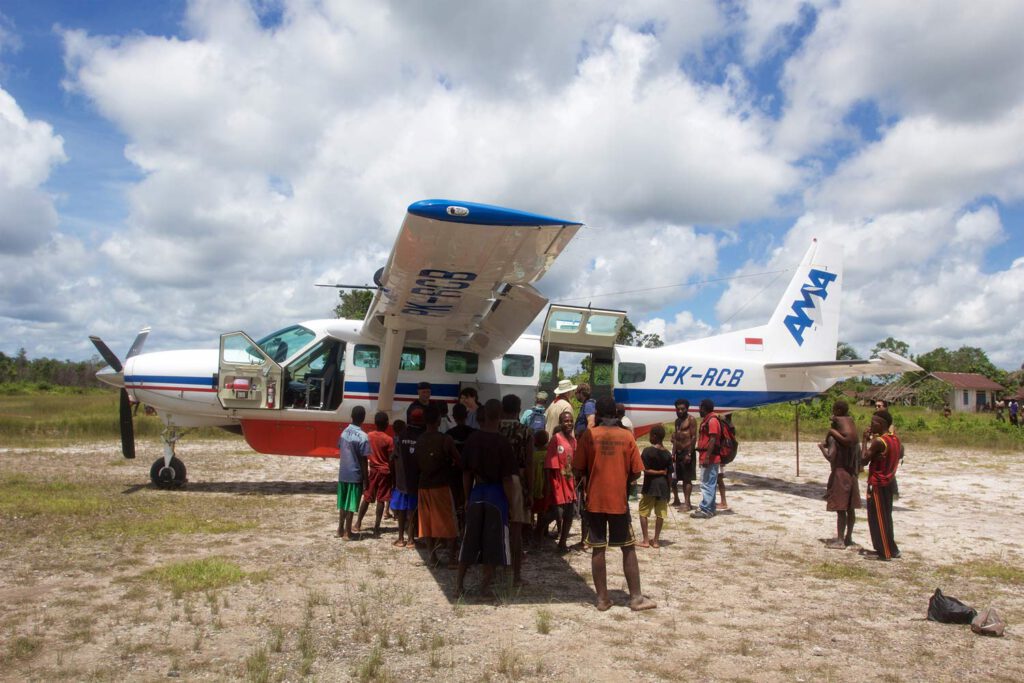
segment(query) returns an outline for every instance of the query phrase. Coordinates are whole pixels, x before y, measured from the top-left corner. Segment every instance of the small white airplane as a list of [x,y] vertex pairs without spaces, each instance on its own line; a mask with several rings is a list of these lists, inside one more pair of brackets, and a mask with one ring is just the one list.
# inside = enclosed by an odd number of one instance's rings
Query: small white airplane
[[[354,405],[364,405],[368,416],[382,410],[397,418],[417,395],[417,383],[430,381],[433,399],[454,403],[463,387],[474,386],[484,400],[515,392],[529,407],[538,388],[554,388],[560,353],[589,354],[594,396],[614,395],[641,435],[655,424],[674,420],[674,400],[686,397],[695,411],[701,399],[711,398],[719,411],[726,412],[813,397],[845,377],[921,370],[915,363],[887,351],[869,360],[835,361],[842,276],[841,248],[813,241],[767,325],[653,349],[615,345],[626,312],[551,304],[540,335],[523,333],[549,302],[534,286],[583,224],[494,206],[444,200],[423,200],[410,206],[387,263],[375,276],[377,291],[364,320],[321,319],[291,325],[255,341],[242,331],[221,334],[219,349],[140,353],[150,329],[141,330],[123,364],[98,337],[89,337],[110,366],[96,374],[100,380],[121,388],[122,445],[125,457],[134,457],[132,403],[153,407],[164,423],[164,455],[153,463],[150,476],[157,485],[181,484],[187,471],[173,450],[184,429],[214,425],[241,433],[253,450],[269,454],[338,457],[337,439]],[[613,384],[593,384],[608,376]]]

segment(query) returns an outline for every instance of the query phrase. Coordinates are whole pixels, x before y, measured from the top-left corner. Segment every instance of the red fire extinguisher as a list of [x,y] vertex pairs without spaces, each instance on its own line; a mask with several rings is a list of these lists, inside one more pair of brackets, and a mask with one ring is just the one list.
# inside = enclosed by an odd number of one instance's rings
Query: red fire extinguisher
[[267,393],[267,408],[274,408],[276,388],[276,384],[272,383],[268,384]]

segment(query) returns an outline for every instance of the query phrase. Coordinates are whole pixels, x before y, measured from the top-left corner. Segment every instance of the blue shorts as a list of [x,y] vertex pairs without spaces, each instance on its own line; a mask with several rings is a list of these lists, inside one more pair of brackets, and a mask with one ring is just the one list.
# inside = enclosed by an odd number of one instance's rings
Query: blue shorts
[[391,510],[396,511],[405,511],[416,510],[418,506],[418,495],[406,493],[395,488],[392,492],[390,503]]

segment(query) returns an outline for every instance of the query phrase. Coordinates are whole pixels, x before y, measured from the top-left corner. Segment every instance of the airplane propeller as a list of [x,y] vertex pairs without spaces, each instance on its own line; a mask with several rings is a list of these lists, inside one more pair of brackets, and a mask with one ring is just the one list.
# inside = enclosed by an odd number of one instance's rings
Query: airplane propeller
[[[107,382],[121,385],[119,411],[122,452],[126,459],[135,459],[135,448],[132,403],[128,391],[124,387],[123,364],[102,339],[96,336],[88,337],[101,356],[116,374],[116,378],[110,377],[115,382]],[[132,344],[127,354],[126,359],[134,357],[140,353],[150,331],[149,326],[141,330]]]

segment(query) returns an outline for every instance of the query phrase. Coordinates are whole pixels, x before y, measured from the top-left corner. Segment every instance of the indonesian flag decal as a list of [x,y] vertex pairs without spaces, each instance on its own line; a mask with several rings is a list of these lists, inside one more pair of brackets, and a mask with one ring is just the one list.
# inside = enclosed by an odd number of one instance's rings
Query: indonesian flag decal
[[763,338],[747,337],[745,339],[745,346],[746,350],[751,351],[764,351]]

